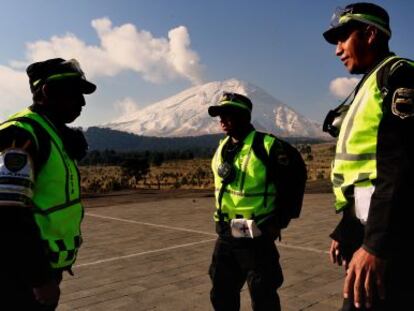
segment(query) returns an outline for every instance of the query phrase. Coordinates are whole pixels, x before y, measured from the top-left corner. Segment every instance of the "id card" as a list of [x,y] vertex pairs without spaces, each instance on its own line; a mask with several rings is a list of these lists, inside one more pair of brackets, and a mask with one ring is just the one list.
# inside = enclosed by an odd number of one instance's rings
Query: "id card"
[[260,230],[257,226],[254,220],[244,219],[232,219],[230,224],[232,236],[236,238],[254,238],[259,236],[262,234]]

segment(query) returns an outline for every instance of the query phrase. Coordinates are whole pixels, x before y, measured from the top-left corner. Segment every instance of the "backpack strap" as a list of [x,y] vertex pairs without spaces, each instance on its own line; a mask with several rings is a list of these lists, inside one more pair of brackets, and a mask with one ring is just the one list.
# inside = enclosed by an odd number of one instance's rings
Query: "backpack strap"
[[269,163],[270,159],[269,155],[266,150],[264,144],[264,139],[266,134],[262,132],[256,132],[253,141],[252,147],[255,154],[264,164],[265,164],[266,168]]
[[274,149],[275,143],[272,146],[268,153],[265,148],[264,144],[264,140],[266,135],[274,136],[270,134],[266,134],[262,132],[256,132],[253,141],[252,147],[255,154],[262,162],[266,168],[266,178],[265,182],[264,201],[264,206],[268,205],[267,204],[268,194],[268,187],[274,175],[274,167],[270,164],[272,163],[270,155]]
[[389,84],[389,78],[390,74],[405,62],[409,60],[408,59],[397,57],[396,57],[386,63],[383,67],[379,69],[376,75],[377,83],[379,89],[384,100],[390,94],[391,88]]

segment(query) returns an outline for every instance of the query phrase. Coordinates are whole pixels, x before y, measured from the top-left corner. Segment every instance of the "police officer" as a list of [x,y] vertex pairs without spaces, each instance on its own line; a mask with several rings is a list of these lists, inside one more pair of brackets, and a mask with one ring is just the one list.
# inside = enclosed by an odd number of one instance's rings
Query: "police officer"
[[331,26],[322,36],[330,43],[336,45],[336,55],[351,74],[363,74],[362,79],[347,100],[339,107],[329,113],[325,121],[324,129],[335,136],[339,134],[333,166],[332,175],[336,211],[342,213],[342,220],[331,235],[332,241],[330,255],[332,262],[345,266],[347,272],[343,290],[344,298],[343,310],[411,310],[411,298],[413,287],[414,268],[408,253],[413,241],[414,233],[412,229],[413,214],[414,160],[414,142],[412,138],[414,131],[414,62],[401,58],[390,52],[388,44],[391,34],[388,14],[383,8],[371,3],[353,3],[335,13]]
[[31,91],[33,95],[33,104],[28,108],[12,116],[0,125],[0,183],[1,237],[2,253],[1,257],[2,283],[0,305],[2,310],[55,310],[60,296],[59,284],[62,279],[62,272],[70,269],[75,260],[82,240],[80,226],[83,215],[83,208],[80,201],[80,182],[76,161],[86,154],[87,145],[81,131],[75,130],[65,126],[78,118],[85,103],[84,94],[92,94],[97,87],[87,80],[77,61],[57,58],[31,64],[27,69]]
[[[218,235],[209,272],[212,283],[212,287],[210,295],[212,304],[215,310],[231,311],[240,309],[240,291],[243,285],[247,281],[252,301],[253,310],[280,310],[280,303],[277,291],[284,280],[279,262],[279,255],[274,242],[279,235],[281,226],[277,213],[275,184],[266,182],[266,168],[263,162],[259,160],[252,147],[257,133],[250,122],[251,118],[252,104],[248,97],[235,93],[224,93],[217,105],[209,107],[208,111],[211,117],[219,116],[221,128],[228,135],[221,142],[212,160],[212,167],[215,185],[215,201],[217,209],[214,216]],[[267,150],[271,149],[276,138],[266,134],[261,142]]]

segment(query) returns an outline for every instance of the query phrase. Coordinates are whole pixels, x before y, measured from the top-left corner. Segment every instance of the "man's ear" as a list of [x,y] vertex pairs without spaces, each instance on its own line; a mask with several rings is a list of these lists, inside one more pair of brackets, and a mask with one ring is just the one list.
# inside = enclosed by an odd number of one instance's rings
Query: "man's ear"
[[378,33],[378,29],[375,27],[370,25],[366,27],[365,33],[366,38],[367,36],[367,40],[368,44],[372,45],[375,41],[377,37]]
[[42,93],[44,97],[44,98],[48,98],[49,96],[49,88],[47,84],[44,84],[42,87]]

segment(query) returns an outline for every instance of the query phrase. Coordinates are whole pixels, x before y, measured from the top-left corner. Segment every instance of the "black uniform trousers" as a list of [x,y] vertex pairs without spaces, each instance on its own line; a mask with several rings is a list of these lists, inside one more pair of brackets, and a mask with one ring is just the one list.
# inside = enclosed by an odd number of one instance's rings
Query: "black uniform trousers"
[[279,260],[279,255],[274,242],[271,238],[264,236],[252,239],[244,238],[235,238],[227,236],[219,236],[216,243],[211,265],[209,270],[209,274],[212,282],[212,288],[210,294],[210,298],[213,306],[216,311],[235,311],[240,309],[240,292],[245,282],[247,282],[252,302],[252,309],[255,311],[272,311],[281,310],[279,297],[277,291],[283,282],[283,276]]
[[[6,271],[6,279],[3,279],[3,282],[8,285],[2,292],[2,298],[0,301],[0,310],[17,311],[54,311],[57,307],[57,305],[45,305],[38,302],[35,298],[33,292],[33,288],[27,281],[23,275],[18,271]],[[62,279],[62,271],[58,270],[53,273],[54,278],[59,284]]]

